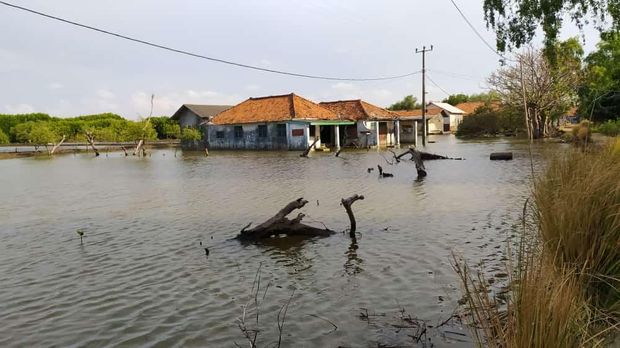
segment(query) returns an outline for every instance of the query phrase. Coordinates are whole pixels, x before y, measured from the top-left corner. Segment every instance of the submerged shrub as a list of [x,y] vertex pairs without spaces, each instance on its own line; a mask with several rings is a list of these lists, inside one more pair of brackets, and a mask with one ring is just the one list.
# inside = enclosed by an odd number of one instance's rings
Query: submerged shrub
[[191,128],[184,128],[182,131],[182,140],[185,141],[197,141],[202,139],[202,134],[199,129]]
[[8,144],[10,141],[9,137],[0,129],[0,144]]

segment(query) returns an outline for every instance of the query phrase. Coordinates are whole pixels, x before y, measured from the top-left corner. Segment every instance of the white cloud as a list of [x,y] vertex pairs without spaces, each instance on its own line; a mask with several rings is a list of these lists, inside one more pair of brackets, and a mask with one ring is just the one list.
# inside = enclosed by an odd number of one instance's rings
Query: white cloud
[[99,89],[96,94],[97,94],[98,97],[104,99],[115,99],[116,97],[116,95],[112,92],[108,90],[104,89]]
[[55,90],[61,89],[65,86],[64,85],[58,82],[54,82],[49,85],[49,87],[50,89]]
[[254,92],[260,90],[261,87],[259,85],[255,84],[249,84],[245,86],[245,89],[248,91]]
[[340,100],[361,99],[381,107],[391,104],[397,99],[402,98],[395,95],[393,91],[385,88],[377,88],[362,86],[358,84],[349,82],[337,82],[339,83],[332,84],[330,89],[323,93],[321,97],[321,101]]
[[15,105],[5,105],[5,110],[10,114],[19,114],[32,113],[35,111],[34,107],[28,104],[17,104]]

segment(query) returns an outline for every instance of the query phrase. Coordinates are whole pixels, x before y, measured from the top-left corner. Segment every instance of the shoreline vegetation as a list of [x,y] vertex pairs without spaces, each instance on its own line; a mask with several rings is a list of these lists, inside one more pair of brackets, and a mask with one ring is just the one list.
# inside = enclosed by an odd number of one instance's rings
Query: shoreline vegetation
[[469,315],[472,335],[478,346],[518,348],[524,347],[605,347],[617,340],[620,327],[620,207],[620,138],[604,146],[575,148],[551,160],[545,172],[533,182],[532,194],[523,207],[522,231],[519,240],[508,246],[510,256],[505,265],[510,278],[507,292],[497,291],[480,270],[472,270],[465,262],[454,256],[453,266],[460,279],[466,305],[465,312]]

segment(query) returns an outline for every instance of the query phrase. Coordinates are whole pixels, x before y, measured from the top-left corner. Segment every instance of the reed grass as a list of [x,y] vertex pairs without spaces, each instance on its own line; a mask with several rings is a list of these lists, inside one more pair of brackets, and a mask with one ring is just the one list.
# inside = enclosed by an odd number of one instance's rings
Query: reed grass
[[454,257],[453,265],[460,278],[468,306],[474,339],[480,346],[513,348],[530,347],[600,347],[608,345],[619,332],[620,322],[620,153],[616,150],[620,141],[611,146],[586,152],[575,150],[552,160],[544,174],[533,183],[532,203],[524,207],[523,231],[515,251],[509,250],[509,260],[506,266],[510,275],[509,295],[505,303],[499,300],[495,289],[488,285],[482,272],[474,272],[463,262]]

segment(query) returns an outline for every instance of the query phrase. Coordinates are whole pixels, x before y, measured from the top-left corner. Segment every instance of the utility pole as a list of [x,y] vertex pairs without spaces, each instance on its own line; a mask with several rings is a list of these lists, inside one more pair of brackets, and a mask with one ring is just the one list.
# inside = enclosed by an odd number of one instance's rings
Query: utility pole
[[426,101],[425,78],[425,56],[426,52],[430,52],[434,49],[432,44],[428,50],[425,45],[421,50],[416,47],[416,54],[421,53],[422,55],[422,119],[423,123],[422,128],[423,133],[422,136],[422,143],[425,148],[426,144],[427,130],[426,107]]

